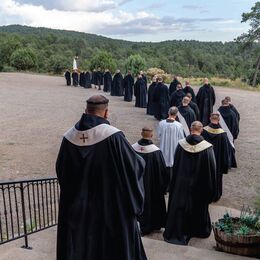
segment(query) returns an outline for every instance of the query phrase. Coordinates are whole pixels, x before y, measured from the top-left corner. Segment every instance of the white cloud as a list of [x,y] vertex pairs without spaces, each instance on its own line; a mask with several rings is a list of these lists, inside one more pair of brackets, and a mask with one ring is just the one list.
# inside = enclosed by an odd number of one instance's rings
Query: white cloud
[[[22,0],[0,0],[0,24],[11,24],[15,23],[20,24],[38,27],[45,27],[59,29],[74,30],[84,32],[100,34],[109,36],[125,38],[133,35],[140,39],[144,38],[149,34],[154,39],[154,35],[169,34],[177,32],[178,35],[194,32],[200,32],[205,30],[201,24],[208,25],[208,23],[228,23],[233,24],[233,21],[220,18],[181,18],[177,19],[172,16],[159,17],[150,12],[145,11],[141,11],[133,13],[127,11],[106,9],[102,10],[101,7],[105,5],[117,5],[124,4],[133,0],[118,0],[117,2],[110,0],[102,0],[98,1],[88,0],[74,0],[72,5],[79,5],[84,2],[85,4],[93,1],[93,5],[86,10],[74,10],[67,11],[63,9],[71,4],[68,0],[62,1],[64,6],[62,10],[58,9],[48,9],[46,6],[27,3],[16,2]],[[94,12],[93,8],[100,8]]]

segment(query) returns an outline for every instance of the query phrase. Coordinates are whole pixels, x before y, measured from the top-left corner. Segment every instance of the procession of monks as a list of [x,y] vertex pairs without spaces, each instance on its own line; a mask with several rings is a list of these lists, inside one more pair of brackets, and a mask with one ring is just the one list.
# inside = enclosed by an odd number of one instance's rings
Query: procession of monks
[[[164,84],[162,76],[154,76],[151,84],[147,89],[147,79],[143,72],[138,73],[136,83],[130,71],[124,78],[119,70],[113,77],[108,70],[110,85],[105,84],[105,75],[91,86],[109,93],[113,96],[124,96],[124,101],[131,102],[135,95],[135,107],[146,108],[147,114],[156,118],[159,122],[156,132],[160,147],[156,146],[153,142],[155,130],[145,125],[141,131],[141,139],[131,146],[122,131],[110,125],[108,119],[109,101],[104,95],[94,95],[87,100],[86,108],[80,119],[64,136],[56,164],[56,169],[61,189],[61,193],[58,232],[57,260],[75,259],[79,260],[92,259],[110,260],[119,259],[147,259],[140,237],[164,228],[163,236],[165,241],[172,244],[187,245],[192,237],[207,238],[211,232],[211,223],[208,207],[210,203],[216,202],[221,198],[223,191],[223,176],[232,168],[237,168],[234,141],[238,138],[240,115],[228,96],[224,98],[218,110],[214,110],[216,97],[214,89],[206,78],[196,96],[193,89],[186,80],[184,89],[178,78],[174,77],[169,87]],[[168,208],[164,197],[168,197]]]

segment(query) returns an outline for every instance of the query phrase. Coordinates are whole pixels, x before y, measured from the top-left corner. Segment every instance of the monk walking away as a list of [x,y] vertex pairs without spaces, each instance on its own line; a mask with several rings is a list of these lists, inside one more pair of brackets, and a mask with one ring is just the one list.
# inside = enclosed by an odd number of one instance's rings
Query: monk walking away
[[183,139],[184,137],[184,130],[182,124],[176,121],[176,119],[178,112],[178,108],[176,107],[171,107],[168,112],[168,117],[166,120],[162,120],[159,124],[158,129],[158,138],[160,141],[160,148],[163,154],[167,168],[168,175],[170,180],[172,177],[172,171],[174,163],[174,157],[177,145],[178,145],[179,140]]
[[235,152],[229,141],[227,134],[221,127],[219,123],[220,121],[220,117],[218,113],[212,113],[210,119],[210,124],[204,128],[202,135],[206,141],[210,142],[213,146],[216,162],[216,179],[217,189],[216,196],[214,200],[214,201],[218,201],[221,197],[223,192],[223,182],[222,184],[223,175],[228,173],[229,168],[231,168],[230,161],[230,154],[233,153],[233,157],[235,157],[234,152]]
[[88,99],[86,109],[78,123],[64,134],[56,164],[56,170],[61,190],[60,197],[57,246],[57,260],[143,260],[147,259],[143,247],[136,217],[142,213],[144,205],[144,193],[143,178],[145,163],[143,159],[137,155],[120,130],[110,125],[107,119],[108,113],[108,99],[101,95],[96,95]]
[[142,214],[138,218],[142,235],[146,235],[156,230],[160,230],[161,228],[165,227],[166,215],[166,207],[164,195],[166,193],[166,189],[168,182],[165,162],[162,153],[158,147],[152,143],[153,133],[153,129],[146,127],[144,127],[141,134],[143,138],[133,145],[134,150],[145,160],[146,164],[145,168],[144,181],[145,197],[144,210]]
[[203,129],[202,122],[196,121],[191,124],[191,135],[190,135],[184,139],[180,140],[176,150],[173,170],[174,174],[170,186],[167,218],[165,231],[163,235],[165,240],[170,243],[183,245],[187,245],[189,241],[192,237],[205,238],[209,237],[211,232],[211,222],[208,210],[208,206],[214,199],[216,195],[216,166],[214,152],[212,145],[206,141],[201,136]]

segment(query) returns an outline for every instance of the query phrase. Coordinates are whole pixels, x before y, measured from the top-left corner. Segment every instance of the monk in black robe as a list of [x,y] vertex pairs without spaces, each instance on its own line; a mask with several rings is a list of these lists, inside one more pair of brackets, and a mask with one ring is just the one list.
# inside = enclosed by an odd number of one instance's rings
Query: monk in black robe
[[165,119],[168,117],[169,103],[169,92],[168,88],[164,83],[163,85],[163,81],[162,77],[159,76],[158,79],[158,83],[154,91],[153,100],[155,106],[154,107],[154,115],[157,120]]
[[238,120],[238,124],[240,121],[240,114],[236,108],[231,102],[231,97],[228,96],[224,98],[228,101],[228,102],[231,109],[236,115]]
[[91,88],[91,73],[88,71],[86,71],[85,74],[85,86],[83,87],[87,88]]
[[199,90],[196,97],[196,101],[200,111],[200,120],[204,126],[208,125],[210,121],[210,116],[213,111],[213,107],[215,103],[215,93],[214,89],[209,83],[208,79],[207,78],[204,80],[204,84]]
[[131,102],[133,98],[133,93],[134,79],[130,71],[128,71],[128,73],[125,77],[123,81],[124,93],[124,101]]
[[142,139],[133,145],[134,150],[145,160],[146,164],[145,168],[144,181],[145,197],[144,210],[142,214],[138,218],[142,235],[146,235],[156,230],[160,230],[161,228],[165,227],[166,215],[166,207],[164,195],[166,193],[166,189],[168,182],[165,162],[162,153],[158,147],[153,144],[152,140],[153,134],[153,129],[145,127],[142,131]]
[[113,78],[111,92],[111,96],[124,96],[123,79],[123,77],[120,71],[121,70],[117,70],[117,71]]
[[143,247],[136,217],[142,213],[144,204],[144,193],[143,178],[145,163],[143,159],[137,155],[120,130],[111,126],[107,120],[108,99],[101,95],[88,98],[86,111],[76,125],[65,133],[57,160],[56,170],[60,186],[60,198],[57,245],[57,260],[113,260],[117,259],[132,260],[147,260]]
[[66,70],[65,74],[64,74],[66,81],[67,86],[70,86],[71,84],[71,74],[69,70]]
[[72,73],[73,86],[76,87],[78,86],[79,80],[79,76],[77,71],[75,69]]
[[136,83],[134,85],[135,104],[135,107],[146,108],[147,106],[147,85],[143,79],[142,75],[139,74]]
[[192,97],[191,93],[187,93],[186,96],[187,97],[190,99],[189,105],[193,110],[196,116],[196,120],[199,120],[200,118],[200,112],[198,106],[195,102],[192,101]]
[[155,103],[153,101],[154,91],[157,85],[157,76],[154,76],[152,80],[152,84],[149,86],[148,91],[148,95],[147,110],[147,114],[150,115],[154,115],[155,113]]
[[196,97],[193,89],[190,85],[190,82],[188,81],[185,82],[185,87],[183,88],[183,92],[187,95],[189,93],[190,93],[192,97],[192,101],[196,103]]
[[175,76],[174,75],[173,80],[170,85],[169,88],[169,96],[171,96],[171,94],[175,92],[177,89],[177,85],[182,83],[179,82],[181,81],[179,81],[177,76]]
[[177,85],[177,90],[171,94],[170,99],[170,105],[171,107],[174,106],[178,107],[179,106],[182,104],[182,101],[185,96],[185,93],[183,91],[182,85],[180,84]]
[[103,91],[106,92],[110,92],[111,90],[112,80],[112,76],[109,70],[107,69],[104,74],[104,84]]
[[165,240],[170,243],[182,245],[187,245],[189,241],[192,237],[205,238],[209,237],[211,232],[211,222],[208,210],[208,205],[214,200],[216,192],[216,166],[214,152],[212,145],[203,139],[200,135],[203,129],[202,123],[196,121],[192,123],[191,130],[191,135],[184,139],[180,140],[176,150],[173,169],[173,178],[170,187],[167,218],[165,231],[163,235]]
[[147,82],[147,78],[143,71],[140,71],[140,73],[142,77],[142,78],[145,82],[147,86],[148,80]]
[[92,72],[92,76],[91,83],[96,89],[97,83],[97,77],[96,76],[97,72],[95,68]]
[[230,167],[230,161],[229,159],[230,153],[234,153],[234,150],[230,143],[228,139],[227,134],[221,127],[219,123],[220,117],[219,119],[219,114],[215,113],[213,113],[210,118],[210,124],[204,128],[202,135],[206,141],[210,142],[213,146],[216,162],[216,179],[217,189],[216,196],[213,201],[217,201],[221,198],[223,191],[223,174],[227,174]]
[[222,105],[218,110],[225,122],[228,128],[232,135],[234,141],[235,140],[236,140],[238,136],[239,132],[239,125],[237,116],[233,110],[231,108],[228,101],[225,99],[223,100],[222,101]]
[[84,87],[86,83],[85,78],[85,73],[83,70],[81,73],[80,71],[80,76],[79,85],[82,87]]
[[101,70],[101,68],[98,68],[97,72],[96,73],[96,85],[98,86],[98,90],[101,90],[101,86],[103,85],[103,74]]
[[196,122],[196,116],[194,112],[190,106],[189,105],[190,99],[188,97],[184,97],[182,101],[182,105],[178,107],[179,112],[184,119],[186,123],[188,128],[190,129],[191,125],[195,120]]

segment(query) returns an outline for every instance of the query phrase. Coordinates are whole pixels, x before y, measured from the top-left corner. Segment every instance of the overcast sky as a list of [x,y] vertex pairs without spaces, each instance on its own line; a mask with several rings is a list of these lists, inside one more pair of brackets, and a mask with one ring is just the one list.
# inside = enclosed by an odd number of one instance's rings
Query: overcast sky
[[157,41],[178,39],[182,40],[191,39],[205,41],[230,41],[242,33],[248,31],[248,25],[241,23],[241,13],[249,11],[256,2],[255,0],[183,0],[179,1],[173,0],[154,0],[150,1],[146,0],[41,0],[0,0],[0,25],[19,24],[31,26],[73,30],[104,35],[109,37],[137,41]]

